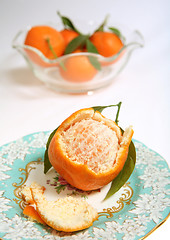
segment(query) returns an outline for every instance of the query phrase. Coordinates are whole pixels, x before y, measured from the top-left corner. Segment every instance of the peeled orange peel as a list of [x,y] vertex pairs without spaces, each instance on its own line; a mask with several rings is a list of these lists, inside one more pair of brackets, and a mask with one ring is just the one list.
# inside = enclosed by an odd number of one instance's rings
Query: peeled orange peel
[[25,188],[24,186],[21,192],[21,195],[25,202],[29,204],[34,204],[34,200],[33,200],[31,191],[30,187],[25,186]]
[[34,221],[38,221],[37,222],[42,224],[45,225],[47,224],[42,220],[42,219],[36,210],[33,206],[28,205],[24,208],[23,213],[24,215],[28,216],[30,220]]
[[23,212],[26,215],[31,219],[35,220],[43,224],[46,224],[56,230],[61,231],[68,232],[72,232],[88,228],[92,225],[94,221],[98,219],[98,214],[96,210],[84,200],[82,200],[71,197],[60,198],[55,201],[48,201],[44,195],[44,187],[34,182],[29,186],[31,191],[33,200],[36,206],[36,210],[33,206],[26,206]]
[[50,143],[48,150],[48,156],[52,165],[56,170],[68,183],[77,188],[85,191],[90,190],[94,190],[102,187],[114,179],[122,169],[127,158],[129,145],[133,135],[133,131],[132,126],[126,129],[122,136],[121,130],[117,124],[113,121],[104,117],[100,112],[96,111],[92,108],[87,109],[82,109],[74,113],[63,122],[57,130]]

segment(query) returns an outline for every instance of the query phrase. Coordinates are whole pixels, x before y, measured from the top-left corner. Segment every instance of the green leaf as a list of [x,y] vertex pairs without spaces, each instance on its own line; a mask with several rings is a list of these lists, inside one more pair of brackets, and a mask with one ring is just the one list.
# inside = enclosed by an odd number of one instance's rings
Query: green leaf
[[115,193],[124,185],[131,175],[134,169],[136,161],[136,152],[135,147],[132,141],[131,142],[129,148],[128,156],[124,166],[122,170],[118,175],[112,182],[111,186],[104,200],[108,199],[110,197]]
[[110,30],[115,34],[121,39],[124,41],[125,41],[125,38],[122,34],[119,29],[112,27],[108,27],[109,31]]
[[106,26],[108,19],[109,15],[107,15],[102,23],[95,31],[95,32],[100,31],[104,31],[104,27]]
[[94,44],[88,39],[87,38],[86,43],[87,51],[93,53],[97,53],[98,55],[98,51]]
[[71,41],[67,46],[65,50],[65,54],[67,54],[71,53],[77,49],[77,48],[82,47],[84,46],[88,37],[87,35],[80,35],[78,36]]
[[49,145],[54,135],[58,128],[58,126],[50,135],[47,142],[46,147],[45,153],[44,156],[44,173],[46,174],[52,166],[49,160],[48,153],[48,151]]
[[109,31],[110,30],[114,33],[119,37],[121,36],[121,32],[116,28],[112,27],[109,27]]
[[99,111],[101,114],[103,110],[109,107],[118,107],[118,109],[116,114],[116,118],[115,121],[117,125],[118,123],[118,118],[120,110],[120,109],[122,102],[117,103],[119,104],[113,105],[103,106],[99,106],[91,107],[95,110],[93,111]]
[[95,58],[97,57],[92,56],[88,56],[90,62],[93,66],[94,68],[100,71],[101,69],[101,65],[97,59]]
[[57,13],[59,17],[60,17],[65,28],[75,31],[80,34],[81,34],[78,29],[77,29],[69,18],[65,16],[62,16],[59,11]]
[[[97,53],[98,55],[98,51],[97,49],[92,42],[88,39],[86,41],[86,45],[87,51],[93,53]],[[89,60],[94,67],[98,70],[101,70],[101,65],[98,60],[95,56],[88,56]]]

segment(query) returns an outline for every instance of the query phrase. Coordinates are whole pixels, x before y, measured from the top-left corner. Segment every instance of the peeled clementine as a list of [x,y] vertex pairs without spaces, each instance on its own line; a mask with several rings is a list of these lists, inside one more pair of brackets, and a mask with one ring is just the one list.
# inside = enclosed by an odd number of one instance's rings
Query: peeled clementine
[[[63,37],[60,32],[59,32],[55,29],[49,26],[34,26],[36,27],[32,27],[28,32],[25,41],[25,45],[27,45],[35,48],[39,50],[46,58],[51,59],[56,59],[54,58],[59,57],[64,53],[65,47],[65,42]],[[39,55],[32,51],[27,49],[27,51],[29,55],[33,62],[37,63],[39,65],[43,66],[47,66],[48,64],[49,63],[45,63]],[[47,42],[48,40],[53,50],[53,52],[50,48]]]
[[132,138],[133,132],[132,128],[130,127],[126,129],[123,135],[118,125],[113,121],[105,117],[99,112],[91,108],[86,109],[82,109],[74,113],[62,123],[51,140],[48,151],[49,160],[58,173],[70,184],[75,187],[84,190],[92,190],[100,188],[112,181],[119,173],[122,169],[127,158],[129,146]]

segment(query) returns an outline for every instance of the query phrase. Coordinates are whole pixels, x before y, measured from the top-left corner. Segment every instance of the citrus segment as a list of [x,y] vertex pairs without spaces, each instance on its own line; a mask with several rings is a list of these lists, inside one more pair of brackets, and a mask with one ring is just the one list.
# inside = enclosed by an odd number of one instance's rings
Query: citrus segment
[[122,135],[121,131],[117,124],[113,121],[104,117],[102,114],[90,108],[80,110],[74,113],[62,123],[56,132],[50,143],[48,151],[49,160],[58,173],[69,183],[75,187],[84,190],[92,190],[100,188],[112,181],[119,173],[122,169],[126,160],[128,152],[128,148],[132,138],[133,132],[131,127],[125,130],[124,134]]

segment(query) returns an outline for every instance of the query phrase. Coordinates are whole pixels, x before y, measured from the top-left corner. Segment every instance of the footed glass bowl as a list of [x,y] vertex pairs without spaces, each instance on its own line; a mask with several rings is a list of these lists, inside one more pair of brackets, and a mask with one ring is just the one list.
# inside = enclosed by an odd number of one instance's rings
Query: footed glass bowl
[[[139,31],[132,31],[124,27],[116,25],[116,26],[121,32],[124,37],[124,45],[122,49],[116,54],[110,57],[104,57],[99,54],[97,54],[86,52],[81,52],[64,55],[53,60],[50,60],[43,55],[39,50],[31,46],[23,45],[29,28],[18,32],[12,42],[12,47],[16,49],[25,59],[28,65],[36,77],[43,82],[49,87],[59,92],[74,93],[84,93],[102,88],[112,83],[113,79],[122,71],[128,62],[132,53],[135,49],[140,48],[144,46],[144,41],[142,36]],[[82,26],[87,29],[96,29],[94,24],[91,22],[87,23],[83,23]],[[54,25],[46,24],[46,25],[54,27]],[[56,29],[59,30],[59,28],[56,24]],[[96,62],[98,67],[96,69]],[[87,69],[85,68],[87,64]]]

